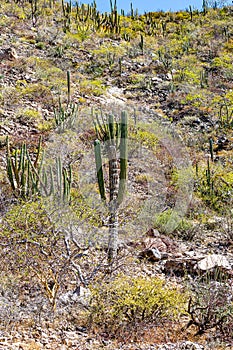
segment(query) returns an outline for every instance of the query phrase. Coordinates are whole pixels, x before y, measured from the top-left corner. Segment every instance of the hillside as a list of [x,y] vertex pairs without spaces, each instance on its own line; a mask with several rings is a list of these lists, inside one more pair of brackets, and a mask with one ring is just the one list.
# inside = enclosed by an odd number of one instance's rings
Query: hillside
[[201,12],[191,7],[183,12],[156,12],[139,15],[133,8],[127,16],[114,5],[110,13],[100,14],[94,5],[79,5],[53,0],[9,1],[2,0],[0,10],[0,246],[1,265],[0,302],[0,349],[161,349],[233,349],[233,311],[232,307],[233,249],[233,7],[213,8],[203,7]]

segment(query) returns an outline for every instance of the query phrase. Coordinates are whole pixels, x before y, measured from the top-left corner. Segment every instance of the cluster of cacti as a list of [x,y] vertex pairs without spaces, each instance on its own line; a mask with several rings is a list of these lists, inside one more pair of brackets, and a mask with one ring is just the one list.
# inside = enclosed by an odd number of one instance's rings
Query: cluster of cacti
[[200,73],[200,84],[201,88],[203,88],[207,86],[208,86],[208,71],[206,70],[202,70]]
[[[94,143],[95,158],[98,184],[101,198],[108,206],[110,216],[109,219],[109,236],[108,257],[110,262],[116,255],[118,246],[118,208],[123,201],[126,190],[127,172],[127,161],[128,157],[127,153],[128,147],[128,124],[126,112],[121,112],[121,119],[120,123],[114,121],[114,117],[111,115],[108,116],[108,122],[101,123],[100,118],[96,116],[95,126],[97,138]],[[104,176],[101,152],[101,140],[103,143],[103,151],[108,156],[109,184],[109,202],[106,201],[106,196]],[[120,153],[120,169],[118,169],[118,161],[117,154],[118,148]]]
[[31,7],[31,11],[32,25],[35,26],[38,18],[38,0],[31,0],[30,3]]
[[63,31],[66,32],[70,30],[71,23],[72,7],[72,2],[71,0],[68,2],[64,2],[64,0],[62,0],[62,4],[63,18]]
[[104,31],[110,33],[116,34],[120,33],[120,17],[117,11],[116,1],[115,1],[114,7],[110,1],[111,12],[102,14],[97,10],[96,2],[94,1],[91,5],[87,4],[87,5],[83,4],[79,5],[78,2],[72,6],[71,0],[69,3],[64,3],[64,0],[62,0],[62,6],[64,19],[64,23],[63,28],[65,32],[70,30],[71,22],[73,19],[77,29],[82,30],[85,26],[86,30],[90,28],[95,31]]
[[220,126],[224,128],[232,128],[233,126],[233,108],[230,107],[226,101],[220,105],[220,106],[218,114],[220,123]]
[[33,161],[29,153],[25,143],[18,149],[11,153],[9,143],[9,139],[7,136],[7,149],[6,153],[7,167],[7,175],[14,193],[18,197],[25,199],[31,198],[37,195],[50,196],[56,196],[58,200],[66,203],[70,201],[70,195],[72,180],[72,170],[70,165],[68,170],[62,166],[62,162],[60,157],[56,157],[56,169],[53,169],[52,166],[46,167],[44,163],[43,151],[41,146],[42,142],[40,137],[35,156]]
[[204,15],[206,15],[208,11],[208,5],[207,0],[203,0],[202,6],[203,14]]
[[[97,6],[95,1],[91,4],[79,4],[79,2],[74,3],[70,0],[69,1],[61,0],[61,8],[63,19],[63,28],[64,32],[69,32],[75,28],[76,28],[78,32],[85,30],[86,32],[90,30],[95,32],[100,31],[109,34],[121,34],[122,39],[129,41],[130,37],[129,33],[126,34],[122,29],[121,21],[121,17],[125,15],[123,9],[120,16],[117,9],[116,0],[114,0],[114,3],[110,0],[110,12],[101,13],[97,10]],[[132,21],[138,21],[141,23],[140,27],[143,28],[143,32],[147,35],[153,36],[157,36],[161,35],[166,36],[168,33],[167,24],[167,20],[164,20],[165,14],[161,12],[159,16],[155,16],[153,12],[146,13],[139,16],[137,10],[134,10],[131,2],[130,17]],[[32,12],[38,17],[43,8],[39,12],[39,0],[29,1],[32,7]],[[191,21],[193,21],[194,14],[198,13],[198,11],[193,11],[191,5],[188,10],[191,17]],[[206,13],[208,7],[206,1],[203,1],[203,13]],[[51,0],[49,0],[48,6],[52,8]],[[224,29],[224,35],[228,32]],[[142,30],[137,31],[141,34]]]
[[160,50],[158,50],[158,54],[159,60],[163,65],[165,70],[167,70],[171,69],[172,65],[172,56],[168,49],[164,52],[163,52]]
[[69,104],[65,107],[63,107],[60,100],[59,101],[59,105],[58,109],[54,109],[54,114],[55,122],[57,129],[58,133],[62,133],[66,131],[65,130],[73,128],[76,120],[77,120],[78,110],[78,105],[76,104],[71,103]]
[[62,203],[70,203],[70,196],[72,181],[72,169],[70,164],[67,170],[62,163],[61,157],[56,157],[54,167],[50,166],[48,167],[44,167],[40,178],[41,194],[47,197],[51,196],[59,202]]
[[9,138],[7,136],[7,155],[6,153],[7,161],[7,174],[13,191],[15,195],[22,198],[26,198],[31,197],[39,193],[40,183],[39,178],[42,168],[43,157],[41,147],[41,137],[37,149],[35,161],[33,163],[30,157],[25,143],[23,143],[20,149],[16,149],[11,155],[9,142]]
[[60,97],[59,100],[59,105],[58,109],[54,109],[54,115],[55,123],[57,130],[58,133],[62,133],[66,131],[65,130],[73,128],[78,114],[78,105],[74,103],[71,103],[71,78],[70,71],[67,71],[67,104],[64,108],[62,105]]

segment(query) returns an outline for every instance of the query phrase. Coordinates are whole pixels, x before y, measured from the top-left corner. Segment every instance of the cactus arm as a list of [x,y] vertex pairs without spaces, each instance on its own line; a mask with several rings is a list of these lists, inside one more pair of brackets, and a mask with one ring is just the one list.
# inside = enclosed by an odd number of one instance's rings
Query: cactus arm
[[59,194],[59,198],[62,198],[63,194],[62,196],[63,189],[62,186],[62,182],[63,174],[62,169],[61,158],[59,157],[57,158],[56,159],[56,164],[57,178],[58,190]]
[[55,191],[54,180],[52,168],[52,166],[49,167],[50,180],[51,182],[49,195],[55,194],[54,193]]
[[111,145],[114,140],[114,119],[113,115],[109,115],[108,122],[108,124],[109,134],[110,143]]
[[37,167],[39,159],[41,153],[42,145],[42,137],[40,136],[38,145],[36,158],[34,164],[35,168]]
[[68,104],[70,103],[71,99],[71,79],[70,72],[68,69],[67,74],[67,86],[68,100]]
[[127,171],[128,150],[128,121],[127,116],[125,112],[122,112],[121,118],[121,122],[120,126],[121,130],[120,149],[120,173],[119,177],[120,183],[119,181],[118,200],[118,206],[122,203],[126,189]]
[[19,188],[19,175],[18,160],[18,149],[15,150],[14,160],[12,160],[12,167],[16,183]]
[[95,159],[97,176],[98,184],[101,198],[104,202],[106,199],[105,190],[103,172],[102,162],[101,151],[101,147],[100,142],[99,140],[95,140],[94,143]]
[[97,131],[96,132],[97,139],[98,138],[102,140],[105,140],[106,138],[107,132],[107,128],[104,122],[102,124],[100,121],[98,114],[96,114],[96,121],[95,125],[96,125],[95,127]]
[[212,163],[214,160],[213,145],[213,139],[211,138],[209,138],[209,146],[211,159]]
[[15,186],[15,183],[13,173],[13,164],[10,153],[9,139],[7,135],[7,141],[6,139],[7,143],[7,172],[9,180],[11,184],[11,186],[13,190],[14,192],[16,188]]
[[41,178],[41,177],[36,168],[35,168],[33,163],[29,155],[27,149],[26,152],[27,158],[29,162],[32,169],[32,173],[30,170],[31,176],[31,180],[32,180],[34,184],[34,188],[37,188],[38,187],[34,180],[33,176],[35,173],[35,175],[37,179],[38,180],[39,180],[40,185],[46,194],[47,194],[47,189]]

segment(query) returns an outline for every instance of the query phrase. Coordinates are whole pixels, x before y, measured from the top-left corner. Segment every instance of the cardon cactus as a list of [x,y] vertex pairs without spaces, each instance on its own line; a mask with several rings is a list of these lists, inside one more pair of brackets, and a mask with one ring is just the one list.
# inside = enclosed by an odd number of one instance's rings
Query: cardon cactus
[[[121,119],[120,123],[116,123],[113,116],[109,115],[107,123],[101,124],[99,117],[96,116],[95,128],[98,139],[94,143],[95,159],[98,184],[101,198],[108,206],[110,216],[109,219],[109,234],[108,257],[109,261],[116,257],[118,245],[118,209],[123,200],[126,191],[128,148],[128,122],[126,112],[121,112]],[[108,157],[109,179],[109,201],[107,204],[106,201],[105,186],[103,172],[103,168],[101,152],[101,144],[100,140],[103,142],[104,150]],[[120,149],[120,170],[118,170],[117,150]]]

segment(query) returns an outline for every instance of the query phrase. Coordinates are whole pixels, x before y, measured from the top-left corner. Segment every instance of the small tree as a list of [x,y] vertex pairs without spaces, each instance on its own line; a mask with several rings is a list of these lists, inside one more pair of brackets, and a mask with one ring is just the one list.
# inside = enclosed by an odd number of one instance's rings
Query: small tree
[[[101,123],[97,115],[95,124],[97,139],[94,143],[95,157],[98,184],[101,198],[108,207],[109,213],[109,232],[108,255],[109,262],[117,256],[118,242],[118,209],[123,200],[126,189],[127,172],[128,144],[127,140],[128,132],[128,122],[126,112],[121,112],[121,119],[120,123],[114,121],[114,117],[111,115],[108,116],[108,123]],[[103,171],[103,168],[101,152],[101,140],[102,142],[104,151],[108,158],[109,178],[109,202],[107,203]],[[118,169],[117,151],[120,150],[120,169]]]

